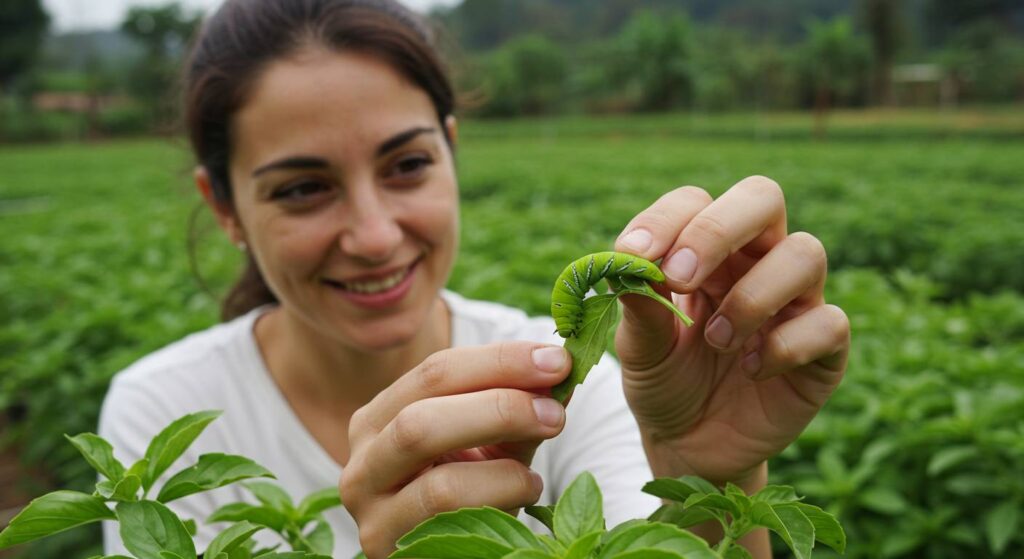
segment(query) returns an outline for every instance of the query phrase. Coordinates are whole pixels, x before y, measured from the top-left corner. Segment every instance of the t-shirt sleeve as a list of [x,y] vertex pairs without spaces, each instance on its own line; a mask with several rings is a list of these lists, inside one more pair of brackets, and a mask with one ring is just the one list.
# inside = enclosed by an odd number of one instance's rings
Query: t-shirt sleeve
[[548,483],[554,483],[555,494],[559,494],[584,470],[593,474],[603,494],[606,523],[609,528],[629,519],[646,517],[660,505],[659,499],[641,492],[642,487],[652,476],[642,446],[638,427],[625,400],[621,384],[621,373],[617,361],[606,353],[602,359],[589,374],[584,384],[578,386],[566,408],[566,425],[562,433],[552,441]]
[[[115,378],[103,403],[99,423],[99,435],[112,444],[116,458],[127,468],[143,457],[150,440],[180,415],[185,415],[172,409],[169,399],[158,394],[156,388],[133,382],[120,382]],[[202,493],[167,504],[182,520],[195,519],[199,528],[196,540],[199,553],[213,537],[212,528],[205,526],[203,521],[216,504]],[[103,521],[104,551],[106,555],[128,554],[118,533],[118,523],[110,521]],[[184,456],[169,468],[153,486],[151,498],[173,473],[177,472],[189,459],[194,463],[196,457],[187,452]]]

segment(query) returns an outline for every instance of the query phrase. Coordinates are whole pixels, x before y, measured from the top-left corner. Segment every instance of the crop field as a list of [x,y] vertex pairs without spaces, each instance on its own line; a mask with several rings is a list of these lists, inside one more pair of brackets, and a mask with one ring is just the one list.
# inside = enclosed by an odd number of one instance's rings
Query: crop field
[[[468,296],[499,301],[539,314],[547,312],[551,283],[566,263],[587,252],[607,249],[630,218],[672,187],[693,183],[717,195],[745,176],[762,173],[778,181],[786,192],[791,230],[808,230],[823,239],[830,256],[829,298],[850,314],[854,341],[848,377],[807,433],[771,464],[772,482],[792,484],[813,503],[838,513],[850,539],[846,557],[1024,557],[1024,108],[937,114],[891,111],[833,115],[827,139],[813,140],[809,115],[658,116],[464,123],[457,155],[462,196],[462,246],[450,287]],[[145,353],[217,321],[217,299],[232,279],[240,258],[203,210],[190,180],[190,160],[182,140],[149,139],[85,145],[1,146],[0,155],[0,447],[20,457],[25,475],[10,495],[37,495],[55,486],[81,489],[93,481],[91,470],[61,435],[93,430],[109,377]],[[46,542],[31,557],[85,557],[96,550],[98,531],[80,530]]]

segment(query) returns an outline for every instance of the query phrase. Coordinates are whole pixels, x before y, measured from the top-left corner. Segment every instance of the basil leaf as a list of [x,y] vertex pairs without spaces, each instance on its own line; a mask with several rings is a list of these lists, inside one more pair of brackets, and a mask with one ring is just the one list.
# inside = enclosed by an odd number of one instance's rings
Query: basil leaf
[[[622,556],[627,552],[659,550],[663,552],[673,552],[687,559],[717,559],[717,556],[704,540],[675,526],[659,523],[645,523],[632,526],[620,532],[608,540],[597,555],[597,559],[610,559]],[[672,555],[649,553],[647,554],[628,555],[628,557],[668,557]]]
[[525,513],[534,518],[540,522],[551,531],[553,532],[554,505],[531,505],[533,506],[528,506],[523,509]]
[[300,520],[300,525],[312,519],[312,517],[326,510],[343,505],[342,501],[337,487],[329,487],[310,494],[303,499],[298,507],[298,513]]
[[334,543],[334,537],[333,532],[325,520],[320,519],[309,533],[305,537],[306,542],[308,543],[312,551],[323,554],[329,554],[333,551]]
[[512,552],[512,553],[506,555],[501,559],[562,559],[551,554],[531,549],[520,549]]
[[985,520],[985,531],[990,547],[994,555],[1001,555],[1017,532],[1017,528],[1020,518],[1020,505],[1013,499],[1009,499],[989,512]]
[[185,496],[217,488],[244,479],[249,479],[255,477],[274,477],[271,472],[250,459],[240,456],[217,453],[200,455],[198,463],[175,474],[161,489],[156,500],[164,504]]
[[251,523],[243,521],[233,525],[223,531],[214,538],[209,545],[204,553],[204,559],[215,559],[222,553],[229,553],[243,544],[255,533],[263,529],[263,526],[255,525]]
[[701,508],[688,509],[681,504],[677,503],[672,503],[662,506],[649,516],[648,520],[656,522],[661,522],[674,525],[683,528],[687,528],[710,520],[714,520],[718,517],[709,510]]
[[605,523],[603,513],[602,495],[594,477],[588,472],[583,472],[568,486],[556,504],[554,509],[553,532],[556,538],[564,544],[569,545],[580,537],[595,531],[603,531]]
[[8,525],[0,534],[0,549],[11,547],[95,521],[116,518],[113,512],[107,507],[102,498],[79,492],[62,490],[44,495],[32,501],[10,521]]
[[133,501],[138,500],[138,492],[143,482],[139,476],[133,474],[124,476],[114,487],[108,498],[115,501]]
[[762,501],[771,504],[791,503],[801,500],[797,496],[794,489],[790,486],[774,485],[767,485],[751,497],[755,501]]
[[739,517],[742,513],[738,505],[734,501],[723,495],[717,494],[693,494],[683,503],[684,507],[689,508],[698,507],[726,512],[730,514],[735,518]]
[[296,511],[293,503],[289,494],[278,485],[270,482],[255,481],[243,484],[260,502],[267,506],[286,513],[290,515]]
[[475,534],[444,534],[427,536],[416,540],[407,546],[401,547],[390,555],[390,559],[408,558],[427,559],[501,559],[512,552],[512,548],[487,537]]
[[552,389],[552,396],[563,403],[573,388],[582,383],[593,366],[597,364],[607,348],[609,331],[618,318],[617,294],[601,294],[584,299],[581,306],[583,315],[580,328],[577,334],[566,339],[564,346],[572,356],[572,369],[568,377]]
[[979,454],[979,449],[974,446],[954,446],[939,450],[930,458],[926,471],[929,476],[937,476],[965,461],[969,460]]
[[724,556],[724,559],[753,559],[752,555],[741,545],[731,545],[727,550]]
[[797,559],[809,558],[814,539],[814,527],[810,520],[793,505],[779,505],[773,506],[761,501],[753,502],[749,517],[754,524],[766,527],[778,534],[793,552]]
[[489,507],[461,509],[457,511],[441,513],[425,521],[397,541],[399,549],[411,545],[421,539],[433,536],[464,535],[480,536],[510,549],[527,548],[547,551],[546,547],[527,527],[514,517],[497,509]]
[[289,520],[287,516],[282,512],[270,507],[253,505],[246,503],[233,503],[221,507],[207,518],[207,523],[220,522],[235,522],[246,521],[261,525],[276,531],[281,531]]
[[566,552],[561,559],[585,559],[589,558],[600,542],[601,538],[604,533],[603,531],[595,531],[578,538],[571,544]]
[[686,559],[686,556],[678,552],[652,548],[641,548],[620,553],[613,556],[609,559]]
[[877,487],[861,491],[857,496],[860,503],[865,507],[871,510],[882,514],[893,515],[897,515],[905,511],[908,506],[902,495],[892,488],[882,487]]
[[644,485],[641,491],[658,497],[684,503],[692,494],[720,494],[719,490],[712,484],[701,478],[694,476],[682,476],[678,478],[658,478]]
[[187,415],[174,421],[163,430],[152,440],[145,453],[145,457],[148,461],[147,471],[143,478],[143,487],[147,492],[163,472],[175,462],[203,431],[209,423],[221,415],[221,411],[205,411]]
[[76,447],[88,463],[98,472],[111,481],[117,482],[124,476],[125,468],[113,455],[113,447],[108,441],[92,433],[83,433],[72,437],[65,435],[65,437],[72,445]]
[[815,539],[831,548],[838,553],[844,554],[846,545],[846,536],[842,527],[835,516],[816,506],[803,503],[793,503],[809,519],[813,526]]
[[193,541],[182,521],[166,506],[155,501],[120,502],[116,508],[120,529],[120,534],[125,547],[134,555],[140,559],[162,559],[161,551],[171,552],[185,559],[196,559],[196,553]]

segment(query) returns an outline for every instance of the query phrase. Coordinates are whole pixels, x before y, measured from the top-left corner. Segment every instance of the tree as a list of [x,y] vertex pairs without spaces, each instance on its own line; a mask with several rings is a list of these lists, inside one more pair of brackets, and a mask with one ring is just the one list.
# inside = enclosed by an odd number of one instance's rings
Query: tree
[[551,113],[559,109],[565,95],[565,82],[567,62],[561,48],[543,36],[532,34],[510,40],[488,58],[487,71],[490,93],[487,106],[483,110],[484,114],[496,116],[531,115]]
[[899,0],[862,0],[861,10],[864,23],[869,35],[873,57],[872,80],[872,96],[875,103],[890,104],[892,100],[891,83],[892,66],[902,44],[902,39],[905,35],[906,29],[901,8],[903,3]]
[[640,108],[646,110],[667,110],[688,106],[692,103],[694,90],[693,77],[692,31],[689,19],[684,15],[677,13],[656,14],[648,11],[642,11],[633,16],[617,38],[620,51],[617,67],[610,72],[613,83],[631,83],[640,89]]
[[815,119],[815,132],[817,137],[824,137],[826,117],[828,112],[836,100],[851,96],[862,82],[868,56],[868,48],[863,39],[855,34],[852,23],[848,17],[839,17],[827,22],[812,21],[807,24],[808,38],[801,48],[801,54],[806,78],[814,99]]
[[173,113],[174,100],[167,95],[173,90],[178,70],[188,42],[200,23],[202,16],[198,13],[188,13],[177,2],[157,7],[131,7],[120,29],[144,48],[144,56],[133,65],[132,71],[133,79],[130,83],[130,92],[148,106],[157,123],[167,122]]
[[23,74],[31,66],[44,38],[49,22],[49,17],[43,8],[40,0],[1,0],[0,5],[0,92],[7,91],[16,78]]

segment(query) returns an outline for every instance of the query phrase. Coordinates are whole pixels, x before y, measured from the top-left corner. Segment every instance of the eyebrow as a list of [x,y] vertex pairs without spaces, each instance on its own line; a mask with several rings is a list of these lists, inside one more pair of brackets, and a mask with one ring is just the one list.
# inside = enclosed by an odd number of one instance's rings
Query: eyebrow
[[[256,177],[269,171],[283,169],[301,169],[324,168],[330,167],[328,161],[320,157],[304,156],[291,156],[269,163],[254,170],[251,176]],[[436,133],[437,129],[430,127],[416,127],[398,134],[382,143],[377,149],[376,156],[380,157],[402,146],[421,134],[430,133]]]

